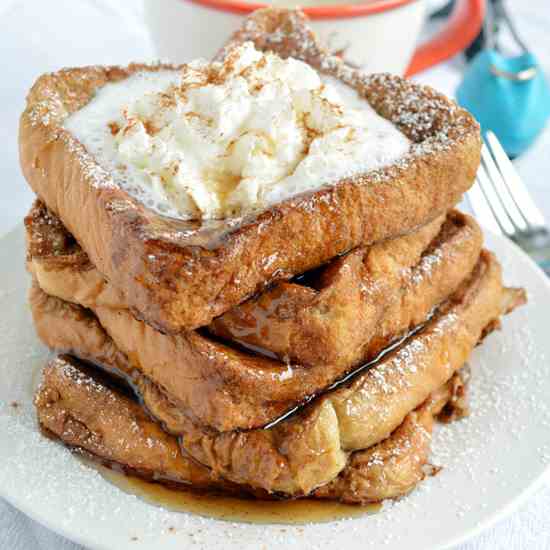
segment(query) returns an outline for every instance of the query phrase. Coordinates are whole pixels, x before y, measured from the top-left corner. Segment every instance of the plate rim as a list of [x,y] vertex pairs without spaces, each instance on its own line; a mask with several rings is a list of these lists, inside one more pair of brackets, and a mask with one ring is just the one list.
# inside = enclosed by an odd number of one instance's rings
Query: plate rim
[[[489,515],[485,516],[479,524],[466,529],[463,533],[444,542],[431,546],[428,550],[446,550],[468,541],[495,526],[510,516],[525,504],[529,498],[541,489],[544,485],[550,481],[550,463],[547,463],[536,478],[526,485],[500,508]],[[16,509],[45,528],[70,541],[93,550],[113,550],[108,540],[104,543],[97,540],[90,540],[84,535],[52,518],[52,515],[41,513],[42,509],[33,506],[32,502],[28,502],[22,497],[18,498],[17,494],[8,493],[0,487],[0,496]],[[484,235],[497,242],[505,249],[512,251],[515,256],[513,263],[520,261],[533,272],[539,282],[546,290],[550,297],[550,280],[538,265],[520,248],[516,244],[502,236],[484,229]],[[24,232],[24,226],[20,223],[10,230],[0,235],[0,244],[6,239],[16,238],[20,232]],[[137,541],[123,546],[138,550],[150,548],[148,541]],[[60,517],[54,514],[54,518]],[[160,540],[158,544],[163,544]]]

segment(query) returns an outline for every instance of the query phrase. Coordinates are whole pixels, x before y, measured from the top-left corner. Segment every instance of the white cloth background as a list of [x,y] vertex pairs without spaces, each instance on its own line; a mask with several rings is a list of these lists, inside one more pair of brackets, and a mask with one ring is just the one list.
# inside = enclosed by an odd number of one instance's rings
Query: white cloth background
[[[23,109],[25,93],[39,74],[64,66],[123,63],[139,59],[150,59],[154,52],[140,20],[140,2],[131,0],[0,0],[0,72],[2,79],[0,86],[0,167],[3,191],[0,207],[0,236],[19,224],[34,197],[20,174],[17,156],[17,136],[18,116]],[[468,543],[460,546],[458,550],[490,550],[504,548],[508,550],[540,550],[550,548],[550,478],[544,487],[540,490],[512,516]],[[81,548],[40,526],[0,499],[0,550],[77,550]],[[548,0],[509,0],[508,4],[522,34],[550,73],[550,5]],[[550,127],[526,155],[517,161],[518,168],[550,221],[550,182],[547,177],[550,148]],[[418,79],[451,94],[460,78],[461,61],[455,60],[421,75]]]

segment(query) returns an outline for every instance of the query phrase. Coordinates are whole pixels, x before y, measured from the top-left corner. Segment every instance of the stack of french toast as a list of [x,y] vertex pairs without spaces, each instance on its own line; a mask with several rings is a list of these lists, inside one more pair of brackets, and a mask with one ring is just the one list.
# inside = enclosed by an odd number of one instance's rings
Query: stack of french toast
[[[466,364],[474,347],[500,323],[500,318],[525,301],[523,290],[504,287],[498,260],[483,247],[481,229],[472,218],[454,209],[475,178],[480,156],[479,126],[469,114],[436,91],[390,75],[365,75],[325,52],[298,11],[267,9],[253,13],[212,63],[177,67],[163,65],[69,69],[42,76],[32,88],[21,120],[20,145],[23,173],[38,197],[26,219],[28,268],[32,276],[30,303],[38,337],[57,354],[47,365],[35,400],[40,428],[75,451],[135,475],[177,487],[269,498],[315,498],[362,504],[406,495],[430,472],[430,443],[433,423],[461,418],[467,414],[467,386],[471,374]],[[116,163],[107,162],[107,145],[94,149],[99,134],[86,130],[110,109],[97,107],[99,97],[119,97],[125,82],[155,83],[162,99],[173,107],[169,93],[158,84],[169,72],[185,74],[177,92],[181,104],[197,100],[192,120],[203,118],[198,94],[224,85],[237,76],[250,84],[255,63],[253,95],[263,93],[258,74],[266,66],[280,67],[284,74],[320,74],[353,92],[380,120],[380,139],[385,139],[373,164],[356,162],[362,147],[369,151],[378,131],[364,131],[323,93],[287,84],[276,90],[292,90],[292,106],[310,104],[310,120],[319,109],[321,123],[309,123],[307,148],[300,146],[300,160],[324,150],[311,169],[320,186],[299,178],[295,163],[288,181],[297,192],[281,192],[287,180],[252,196],[254,162],[244,171],[205,191],[176,179],[193,163],[181,161],[169,174],[152,161],[174,120],[191,110],[149,117],[151,101],[140,103],[140,119],[127,115],[108,122]],[[139,186],[158,185],[163,199],[179,202],[179,212],[159,209],[136,191]],[[384,123],[406,140],[406,149],[393,158],[388,152],[398,141],[386,137]],[[262,166],[279,154],[278,143],[291,144],[294,135],[285,130],[271,146]],[[220,129],[236,112],[233,106],[218,119],[212,114],[206,127]],[[186,160],[199,142],[177,137]],[[344,127],[347,135],[340,145],[332,146],[334,135]],[[334,175],[328,183],[319,166],[327,165]],[[138,163],[131,154],[149,140]],[[342,117],[327,131],[324,126],[332,115]],[[286,110],[275,112],[273,126]],[[258,140],[246,155],[258,152]]]

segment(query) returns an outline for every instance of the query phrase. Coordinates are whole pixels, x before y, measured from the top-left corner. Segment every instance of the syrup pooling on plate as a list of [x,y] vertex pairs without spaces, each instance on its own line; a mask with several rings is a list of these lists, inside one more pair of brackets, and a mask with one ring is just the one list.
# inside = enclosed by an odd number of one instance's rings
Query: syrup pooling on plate
[[268,524],[304,524],[329,522],[347,518],[360,517],[377,513],[382,510],[382,503],[377,503],[361,506],[343,504],[331,501],[318,501],[311,499],[281,500],[259,500],[255,499],[195,492],[187,490],[177,489],[124,474],[86,460],[86,463],[95,469],[109,482],[125,492],[134,495],[148,503],[175,512],[191,513],[206,517],[233,522]]
[[192,62],[179,70],[137,74],[121,81],[103,86],[89,104],[69,117],[64,125],[113,176],[114,181],[148,206],[162,213],[185,219],[219,219],[244,215],[351,176],[389,165],[407,153],[410,142],[396,127],[380,116],[350,87],[330,77],[321,77],[310,65],[292,58],[283,59],[274,54],[260,52],[249,42],[230,51],[222,63]]

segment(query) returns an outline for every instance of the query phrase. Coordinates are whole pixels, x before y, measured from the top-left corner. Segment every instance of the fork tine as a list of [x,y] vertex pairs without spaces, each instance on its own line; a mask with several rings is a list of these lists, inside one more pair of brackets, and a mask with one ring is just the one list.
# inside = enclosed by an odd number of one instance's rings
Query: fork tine
[[481,191],[482,191],[490,208],[493,213],[495,218],[503,233],[510,237],[511,237],[516,233],[515,228],[507,214],[502,204],[487,172],[483,164],[478,168],[477,178]]
[[532,228],[536,229],[545,227],[545,222],[544,217],[539,209],[534,202],[512,163],[506,154],[493,132],[489,131],[485,135],[488,146],[495,160],[497,166],[503,177],[503,180],[518,208],[527,222]]
[[476,180],[470,189],[467,194],[468,201],[475,216],[481,225],[485,226],[488,229],[497,234],[502,234],[502,231],[482,191],[479,186],[479,184]]
[[487,146],[483,144],[482,151],[482,161],[503,207],[515,228],[520,231],[526,231],[528,227],[527,223],[518,208],[510,193],[509,189],[505,183],[503,177],[496,164]]

